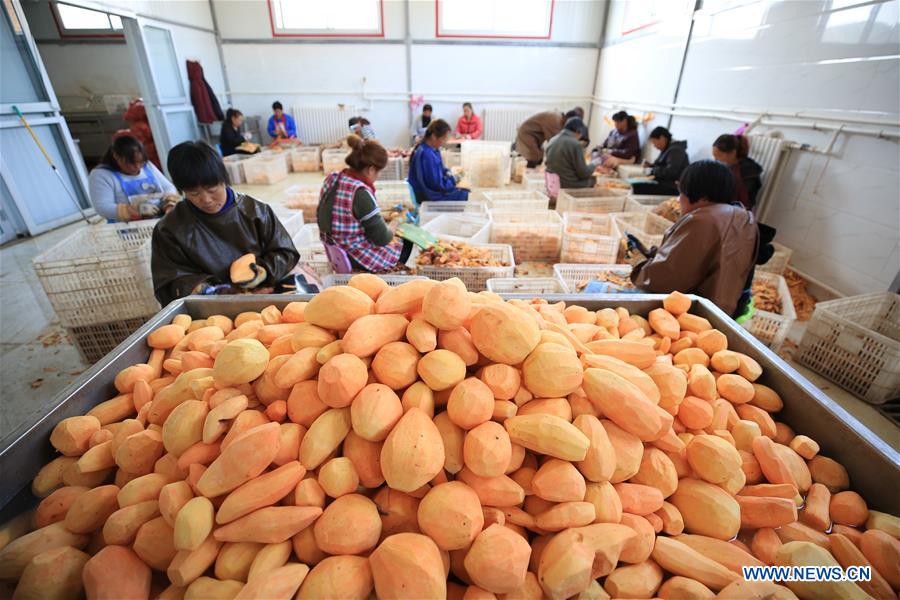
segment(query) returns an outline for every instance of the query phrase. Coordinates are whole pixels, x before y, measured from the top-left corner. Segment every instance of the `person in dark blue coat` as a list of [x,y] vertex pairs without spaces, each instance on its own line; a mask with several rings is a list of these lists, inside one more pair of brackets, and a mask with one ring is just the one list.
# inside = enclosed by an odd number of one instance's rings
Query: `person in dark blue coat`
[[414,148],[410,161],[408,180],[415,193],[417,203],[428,201],[464,201],[468,199],[469,190],[457,186],[458,181],[444,165],[440,153],[440,148],[447,140],[451,131],[451,127],[446,121],[439,119],[434,121],[429,125],[421,142]]

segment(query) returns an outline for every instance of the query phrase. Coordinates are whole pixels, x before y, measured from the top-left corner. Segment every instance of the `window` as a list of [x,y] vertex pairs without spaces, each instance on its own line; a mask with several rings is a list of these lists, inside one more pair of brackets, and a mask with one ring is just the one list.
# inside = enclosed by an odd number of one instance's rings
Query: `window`
[[436,37],[485,37],[508,38],[550,39],[552,26],[553,0],[436,0]]
[[273,36],[278,37],[383,37],[383,0],[269,0],[269,7]]
[[61,37],[123,37],[123,25],[120,17],[100,11],[58,2],[51,2],[51,8],[56,24]]

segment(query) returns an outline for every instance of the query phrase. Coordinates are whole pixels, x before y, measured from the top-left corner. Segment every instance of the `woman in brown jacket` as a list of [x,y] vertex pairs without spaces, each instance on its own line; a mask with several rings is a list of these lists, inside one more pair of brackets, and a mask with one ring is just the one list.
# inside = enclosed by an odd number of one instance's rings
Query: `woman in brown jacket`
[[577,107],[564,114],[553,111],[541,112],[530,117],[519,125],[515,149],[520,155],[526,159],[528,168],[533,168],[541,164],[543,160],[543,144],[559,133],[568,119],[575,116],[583,119],[584,111],[581,107]]

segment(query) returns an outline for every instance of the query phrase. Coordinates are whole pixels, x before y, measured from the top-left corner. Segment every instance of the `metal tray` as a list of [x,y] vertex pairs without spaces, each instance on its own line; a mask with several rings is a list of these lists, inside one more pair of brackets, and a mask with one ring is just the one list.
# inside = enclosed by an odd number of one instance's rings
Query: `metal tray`
[[[820,444],[822,454],[835,459],[846,467],[850,475],[852,489],[862,494],[871,508],[900,515],[900,452],[881,439],[753,337],[709,301],[694,296],[692,312],[707,319],[727,336],[730,348],[747,354],[759,362],[765,372],[759,381],[776,390],[784,400],[784,409],[777,417],[800,433],[807,434]],[[8,438],[15,441],[0,451],[0,471],[2,478],[0,489],[0,523],[36,501],[30,492],[30,482],[42,466],[54,457],[48,438],[54,426],[62,419],[85,413],[97,404],[116,395],[113,383],[115,374],[124,367],[146,361],[148,352],[145,340],[147,335],[158,326],[169,323],[175,315],[185,313],[200,319],[216,314],[235,315],[244,311],[258,311],[269,305],[283,306],[292,301],[310,300],[310,295],[261,295],[236,297],[190,297],[172,302],[106,357],[87,371],[73,384],[59,394],[47,412],[34,424],[22,427]],[[544,295],[549,302],[563,301],[584,306],[591,310],[620,306],[643,315],[662,304],[663,295],[630,294],[626,295]],[[510,294],[503,297],[530,299],[534,294]]]

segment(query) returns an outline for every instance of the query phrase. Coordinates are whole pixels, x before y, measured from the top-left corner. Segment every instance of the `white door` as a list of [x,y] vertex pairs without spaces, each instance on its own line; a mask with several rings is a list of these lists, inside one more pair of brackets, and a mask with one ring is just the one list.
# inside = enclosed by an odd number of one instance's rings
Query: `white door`
[[156,22],[150,23],[138,18],[122,18],[127,45],[137,68],[138,82],[144,101],[155,144],[162,166],[166,170],[167,155],[170,149],[180,142],[199,139],[200,135],[193,107],[190,98],[185,64],[179,60],[170,29]]

